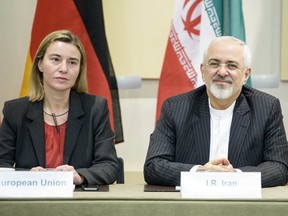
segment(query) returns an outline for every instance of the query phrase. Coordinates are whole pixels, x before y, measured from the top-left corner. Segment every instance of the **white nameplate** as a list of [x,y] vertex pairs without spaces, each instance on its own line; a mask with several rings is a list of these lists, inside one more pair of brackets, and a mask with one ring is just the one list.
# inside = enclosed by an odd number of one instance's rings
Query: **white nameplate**
[[73,189],[74,191],[73,182],[73,171],[6,171],[0,173],[0,197],[62,197],[73,197]]
[[261,172],[197,172],[181,172],[181,197],[184,198],[222,198],[249,198],[247,199],[261,198]]

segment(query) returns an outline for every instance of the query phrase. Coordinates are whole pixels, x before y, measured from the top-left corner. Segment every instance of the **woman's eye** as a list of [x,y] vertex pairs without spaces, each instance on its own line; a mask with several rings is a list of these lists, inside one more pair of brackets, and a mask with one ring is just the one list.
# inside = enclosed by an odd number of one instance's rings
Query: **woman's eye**
[[67,62],[69,63],[69,64],[74,66],[78,65],[78,61],[74,60],[71,60]]
[[52,61],[58,62],[60,59],[58,58],[51,58]]

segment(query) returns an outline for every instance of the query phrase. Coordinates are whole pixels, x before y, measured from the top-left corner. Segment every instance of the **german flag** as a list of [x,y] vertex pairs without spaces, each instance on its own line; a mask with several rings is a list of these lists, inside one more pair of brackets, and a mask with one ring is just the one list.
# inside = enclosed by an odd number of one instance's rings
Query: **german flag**
[[103,13],[102,0],[48,0],[38,0],[37,3],[31,36],[30,48],[27,56],[25,72],[24,74],[20,96],[28,95],[29,89],[29,80],[32,63],[34,56],[39,45],[43,38],[48,34],[56,30],[64,29],[69,30],[79,37],[85,49],[87,56],[87,71],[88,89],[89,93],[105,97],[108,101],[110,113],[110,119],[112,127],[115,133],[115,143],[119,143],[124,141],[123,134],[121,114],[118,90],[116,79],[112,63],[106,38]]

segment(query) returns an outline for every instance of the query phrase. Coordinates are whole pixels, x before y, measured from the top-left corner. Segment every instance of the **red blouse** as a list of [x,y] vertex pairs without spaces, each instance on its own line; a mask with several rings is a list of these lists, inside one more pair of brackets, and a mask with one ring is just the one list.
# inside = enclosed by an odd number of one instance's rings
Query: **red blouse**
[[63,165],[64,145],[66,129],[66,122],[58,126],[59,128],[59,132],[57,132],[56,127],[56,126],[49,125],[46,123],[44,123],[45,131],[45,149],[46,157],[45,168],[55,168],[60,165]]

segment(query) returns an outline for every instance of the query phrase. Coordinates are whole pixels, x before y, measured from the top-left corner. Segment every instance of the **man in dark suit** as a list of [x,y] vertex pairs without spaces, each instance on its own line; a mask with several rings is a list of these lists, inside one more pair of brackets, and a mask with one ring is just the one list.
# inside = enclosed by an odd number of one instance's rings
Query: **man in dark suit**
[[262,187],[285,185],[288,177],[288,145],[282,119],[283,119],[280,103],[277,98],[249,87],[245,86],[251,71],[250,66],[251,56],[250,51],[245,43],[233,37],[223,36],[213,40],[205,51],[201,71],[204,85],[192,91],[167,99],[163,104],[160,117],[155,129],[150,138],[150,142],[144,167],[144,174],[145,180],[148,184],[180,186],[180,171],[195,171],[254,172],[261,172]]

